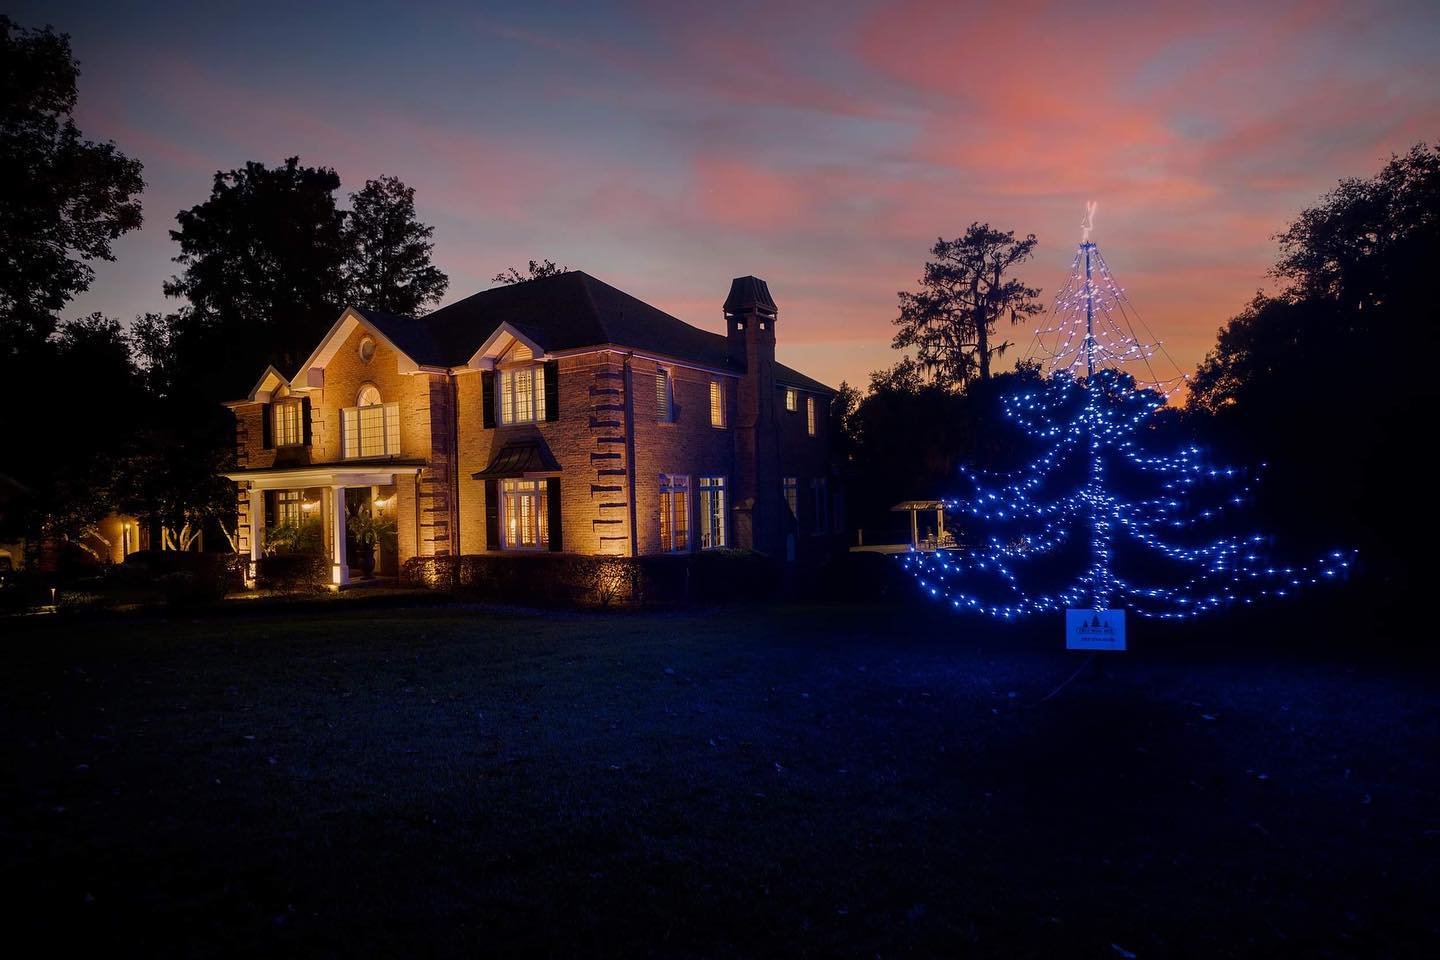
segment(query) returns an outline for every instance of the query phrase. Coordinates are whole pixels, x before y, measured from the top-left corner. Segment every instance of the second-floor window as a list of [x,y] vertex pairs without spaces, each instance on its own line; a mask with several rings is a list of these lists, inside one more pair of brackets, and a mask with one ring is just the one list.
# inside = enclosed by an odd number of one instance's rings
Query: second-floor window
[[727,501],[725,477],[700,477],[698,485],[700,522],[700,548],[705,549],[722,548],[727,545],[727,532],[726,515]]
[[672,378],[669,370],[659,366],[656,371],[656,418],[658,422],[673,422],[674,414]]
[[723,387],[718,379],[711,379],[709,387],[710,422],[713,427],[721,428],[725,426],[725,408]]
[[303,423],[303,401],[299,399],[287,399],[273,404],[274,428],[274,437],[276,446],[292,446],[302,444],[304,436]]
[[400,451],[399,424],[399,403],[383,403],[378,388],[367,384],[359,393],[356,406],[344,408],[341,412],[342,440],[342,456],[347,459],[398,455]]
[[813,396],[806,396],[806,403],[807,431],[810,436],[815,436],[817,433],[817,421],[815,400]]
[[787,412],[796,412],[798,409],[798,391],[793,388],[785,388],[785,408]]
[[543,421],[546,415],[543,368],[536,366],[500,370],[498,377],[499,403],[499,423],[504,424],[525,423]]
[[660,475],[660,535],[662,552],[681,553],[689,550],[689,477],[680,475]]

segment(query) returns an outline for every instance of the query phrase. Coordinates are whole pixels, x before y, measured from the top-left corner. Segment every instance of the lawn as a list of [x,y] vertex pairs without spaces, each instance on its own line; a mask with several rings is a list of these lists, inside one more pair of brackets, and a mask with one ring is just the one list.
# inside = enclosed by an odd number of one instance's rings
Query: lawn
[[255,955],[882,956],[1435,956],[1440,848],[1440,723],[1435,670],[1401,657],[1168,644],[1162,629],[1137,630],[1134,650],[1090,666],[1046,700],[1085,660],[1058,649],[1060,630],[1020,631],[890,607],[756,607],[667,614],[566,614],[460,607],[335,610],[206,618],[0,621],[6,644],[0,850],[11,939],[39,932],[50,954],[93,947],[136,956]]

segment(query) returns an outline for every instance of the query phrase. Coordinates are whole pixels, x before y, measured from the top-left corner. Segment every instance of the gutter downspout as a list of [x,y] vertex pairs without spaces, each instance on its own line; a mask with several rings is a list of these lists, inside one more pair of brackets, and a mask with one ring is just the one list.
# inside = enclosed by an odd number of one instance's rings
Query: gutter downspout
[[447,375],[450,389],[452,432],[450,447],[451,459],[451,467],[452,521],[450,538],[452,555],[458,557],[461,552],[459,453],[458,379],[455,375]]
[[636,497],[635,454],[633,397],[633,371],[632,366],[633,352],[628,352],[624,355],[623,366],[625,397],[625,418],[624,422],[628,488],[628,522],[630,538],[630,553],[632,557],[638,556],[638,539]]

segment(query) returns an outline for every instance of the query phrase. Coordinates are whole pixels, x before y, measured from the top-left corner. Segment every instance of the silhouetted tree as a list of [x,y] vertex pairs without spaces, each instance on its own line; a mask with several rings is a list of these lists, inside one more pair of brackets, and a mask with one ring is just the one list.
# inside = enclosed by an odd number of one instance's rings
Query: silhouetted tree
[[113,260],[111,241],[141,225],[142,165],[122,154],[114,144],[85,141],[71,117],[77,101],[78,67],[67,36],[48,28],[27,31],[0,14],[0,356],[13,355],[49,336],[56,328],[56,314],[77,294],[87,290],[93,276],[89,260]]
[[294,156],[276,168],[253,161],[236,170],[216,172],[208,200],[176,215],[180,227],[170,233],[181,249],[175,260],[183,270],[164,285],[166,294],[188,300],[189,310],[175,316],[187,329],[177,333],[181,359],[207,387],[198,392],[215,403],[246,391],[268,363],[292,374],[336,319],[345,301],[345,267],[349,253],[343,213],[335,204],[340,178],[328,167],[302,167]]
[[1042,310],[1036,299],[1040,292],[1009,275],[1012,270],[1031,256],[1037,241],[1033,234],[1017,241],[1013,231],[999,231],[988,224],[972,223],[963,237],[953,240],[938,239],[924,268],[918,292],[899,292],[900,314],[894,322],[900,328],[892,343],[898,349],[914,348],[921,370],[947,389],[963,386],[973,379],[989,380],[993,359],[1002,355],[1011,344],[1007,341],[992,343],[997,323],[1006,319],[1013,325]]
[[1433,266],[1440,261],[1440,148],[1422,145],[1391,159],[1374,178],[1344,180],[1279,236],[1281,255],[1272,274],[1285,285],[1277,296],[1259,295],[1220,330],[1218,341],[1196,373],[1187,406],[1221,442],[1237,448],[1247,459],[1268,461],[1271,475],[1260,491],[1266,510],[1297,536],[1315,530],[1315,517],[1324,517],[1324,533],[1342,530],[1361,548],[1362,564],[1402,577],[1426,546],[1413,532],[1422,504],[1406,490],[1416,482],[1413,448],[1405,439],[1426,436],[1429,410],[1424,371],[1416,370],[1405,352],[1385,346],[1434,311]]
[[358,307],[369,307],[401,315],[418,316],[442,298],[448,286],[448,277],[431,262],[433,227],[419,222],[414,205],[414,190],[393,176],[369,180],[360,191],[350,194],[351,206],[345,227],[348,254],[344,272],[349,301]]
[[571,268],[564,266],[558,266],[552,261],[548,259],[538,262],[532,259],[528,263],[527,271],[523,273],[513,265],[495,276],[492,281],[497,284],[510,284],[555,276],[568,272]]

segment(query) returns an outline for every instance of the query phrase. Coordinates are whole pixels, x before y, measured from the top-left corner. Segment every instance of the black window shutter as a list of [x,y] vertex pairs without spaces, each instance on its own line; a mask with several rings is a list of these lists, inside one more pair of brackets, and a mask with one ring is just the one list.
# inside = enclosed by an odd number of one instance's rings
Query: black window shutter
[[548,531],[549,541],[549,551],[563,551],[563,546],[561,498],[560,487],[560,478],[556,477],[547,478]]
[[262,449],[271,449],[274,447],[273,424],[273,404],[269,403],[262,404]]
[[493,371],[485,370],[481,372],[482,386],[482,423],[484,428],[495,428],[495,418],[496,405],[495,400],[495,375]]
[[551,360],[543,364],[544,379],[545,417],[547,421],[558,421],[558,361]]
[[303,438],[303,443],[308,446],[312,443],[311,408],[311,399],[307,396],[302,398],[301,403],[301,411]]
[[501,550],[500,533],[500,485],[497,479],[485,479],[485,505],[486,547],[490,550]]

